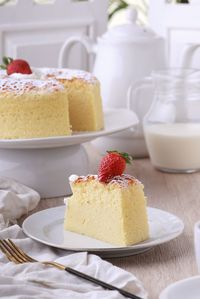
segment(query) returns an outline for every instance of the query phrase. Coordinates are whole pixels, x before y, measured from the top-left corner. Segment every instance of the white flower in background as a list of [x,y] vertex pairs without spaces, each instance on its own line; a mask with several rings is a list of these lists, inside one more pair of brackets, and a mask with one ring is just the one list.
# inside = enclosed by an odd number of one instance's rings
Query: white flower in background
[[[125,0],[124,2],[135,7],[137,9],[138,13],[138,22],[141,24],[147,24],[147,20],[148,4],[149,0]],[[123,23],[124,19],[124,13],[125,15],[124,9],[122,9],[115,13],[113,17],[111,18],[110,22],[110,26],[113,26],[117,24]],[[116,8],[121,4],[119,3],[124,1],[117,0],[110,0],[109,12],[113,11]],[[16,4],[17,2],[17,0],[0,0],[0,5],[5,5],[3,4],[9,5]],[[34,2],[42,4],[51,3],[55,0],[33,0]],[[72,0],[75,1],[83,1],[81,0]]]
[[0,5],[8,4],[11,5],[9,4],[14,4],[18,1],[16,0],[0,0]]
[[[138,14],[138,21],[137,21],[139,24],[146,25],[148,24],[148,8],[149,0],[124,0],[126,1],[121,1],[127,3],[128,5],[133,7],[137,10]],[[109,24],[109,28],[110,27],[123,23],[125,19],[125,9],[120,9],[114,14],[110,20]],[[116,9],[119,5],[120,1],[116,0],[111,0],[110,2],[109,13]]]

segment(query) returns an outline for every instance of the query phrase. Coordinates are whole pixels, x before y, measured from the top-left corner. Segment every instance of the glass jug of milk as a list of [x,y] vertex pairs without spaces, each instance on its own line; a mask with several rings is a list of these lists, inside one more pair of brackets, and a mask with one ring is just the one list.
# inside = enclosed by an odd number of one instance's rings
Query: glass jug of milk
[[200,170],[200,72],[195,70],[177,69],[160,71],[152,73],[152,82],[154,85],[154,99],[150,109],[144,118],[143,123],[145,138],[151,161],[154,166],[162,171],[173,172],[180,172],[187,173]]

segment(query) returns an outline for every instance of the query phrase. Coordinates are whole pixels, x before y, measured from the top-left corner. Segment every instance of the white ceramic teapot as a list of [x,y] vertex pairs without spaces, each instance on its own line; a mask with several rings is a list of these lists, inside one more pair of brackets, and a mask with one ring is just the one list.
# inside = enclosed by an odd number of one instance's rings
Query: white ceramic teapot
[[98,38],[97,43],[95,43],[87,37],[81,36],[83,37],[76,36],[69,38],[64,44],[61,49],[59,57],[59,66],[62,67],[68,60],[69,52],[71,48],[75,43],[80,42],[86,49],[89,54],[96,53],[96,58],[94,64],[93,72],[100,82],[103,102],[104,107],[117,108],[119,107],[126,108],[126,96],[128,88],[132,81],[136,81],[150,74],[152,70],[162,69],[166,66],[165,47],[164,39],[158,36],[150,30],[136,25],[137,13],[134,9],[127,9],[126,14],[126,23],[115,27],[107,31],[103,36]]

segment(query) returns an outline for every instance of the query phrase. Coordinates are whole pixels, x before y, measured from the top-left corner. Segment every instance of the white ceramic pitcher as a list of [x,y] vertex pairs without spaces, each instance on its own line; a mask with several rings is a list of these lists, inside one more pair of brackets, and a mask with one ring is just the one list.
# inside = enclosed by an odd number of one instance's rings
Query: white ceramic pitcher
[[165,45],[164,39],[158,36],[152,31],[149,29],[136,25],[137,14],[135,10],[129,8],[126,13],[126,24],[120,25],[109,30],[102,36],[98,38],[96,43],[87,37],[83,36],[71,36],[62,46],[59,57],[59,66],[62,67],[67,64],[68,59],[71,48],[75,43],[81,43],[85,48],[89,54],[96,54],[93,70],[94,75],[98,78],[101,84],[101,90],[104,107],[115,108],[126,108],[126,96],[128,88],[132,81],[136,81],[150,74],[152,70],[156,70],[164,68],[166,66]]

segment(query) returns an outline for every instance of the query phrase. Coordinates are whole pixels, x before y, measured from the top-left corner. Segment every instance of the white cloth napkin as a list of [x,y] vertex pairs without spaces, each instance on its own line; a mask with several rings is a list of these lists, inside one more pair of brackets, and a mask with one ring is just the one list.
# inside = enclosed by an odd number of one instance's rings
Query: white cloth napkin
[[[121,299],[125,298],[116,291],[109,291],[66,272],[55,268],[37,263],[29,263],[16,265],[8,261],[4,255],[0,251],[0,298],[23,299],[35,298],[40,299],[102,299]],[[67,251],[51,248],[30,239],[26,237],[18,225],[14,225],[5,229],[0,232],[0,239],[6,238],[10,238],[27,253],[33,257],[40,260],[53,260],[100,279],[131,292],[143,298],[147,298],[147,294],[142,285],[134,275],[114,266],[110,263],[103,260],[99,257],[85,252],[79,253],[69,253],[67,256]]]
[[41,196],[37,192],[30,188],[11,179],[3,177],[0,177],[0,229],[6,227],[10,223],[15,223],[16,219],[20,218],[24,214],[35,208],[39,202]]
[[[32,209],[36,207],[40,199],[39,194],[33,190],[21,184],[6,178],[0,178],[0,239],[5,239],[10,238],[27,253],[34,258],[42,261],[47,260],[56,261],[60,263],[74,268],[85,273],[129,291],[143,298],[147,298],[147,294],[140,281],[137,280],[135,276],[103,260],[99,257],[85,252],[79,253],[72,253],[62,250],[48,247],[25,236],[21,228],[16,224],[8,227],[9,223],[15,223],[18,218]],[[90,282],[85,281],[73,275],[55,268],[37,263],[16,264],[9,262],[5,256],[0,252],[0,298],[23,299],[59,299],[115,299],[125,298],[116,291],[108,291]]]

